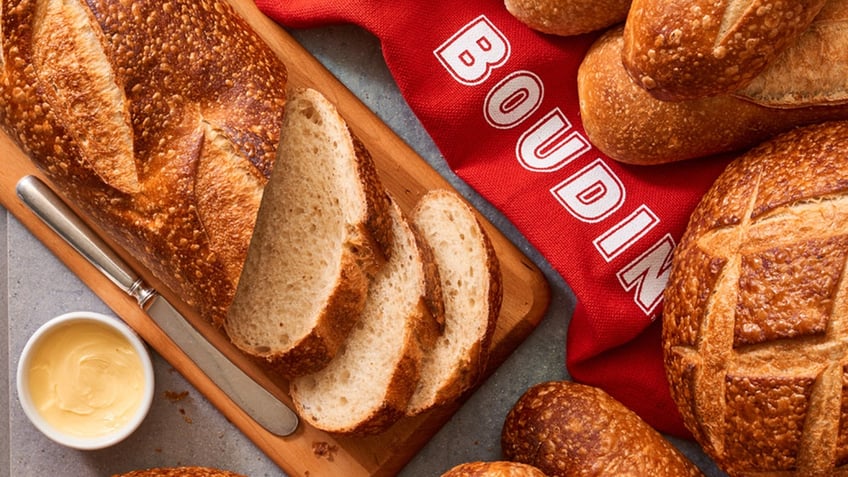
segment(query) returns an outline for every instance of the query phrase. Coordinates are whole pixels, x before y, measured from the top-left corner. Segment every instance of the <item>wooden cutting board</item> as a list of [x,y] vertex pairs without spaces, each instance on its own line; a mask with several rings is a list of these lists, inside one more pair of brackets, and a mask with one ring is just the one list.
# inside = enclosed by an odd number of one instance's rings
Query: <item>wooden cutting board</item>
[[[0,202],[116,313],[132,327],[236,426],[289,475],[304,477],[342,475],[350,477],[394,475],[413,457],[459,407],[455,405],[403,420],[384,433],[366,438],[336,438],[302,423],[296,433],[285,438],[272,435],[259,426],[230,401],[156,326],[137,304],[113,285],[35,217],[15,196],[15,185],[20,178],[28,174],[42,176],[28,159],[6,135],[0,134],[0,152],[4,163],[0,171]],[[423,193],[433,188],[452,188],[445,180],[370,111],[329,72],[278,25],[258,11],[251,0],[231,0],[234,6],[260,34],[288,65],[291,85],[312,87],[322,92],[335,104],[373,155],[383,181],[404,209],[410,209]],[[504,297],[488,368],[491,373],[526,338],[544,316],[550,297],[548,284],[538,268],[481,215],[490,234],[502,267]],[[223,352],[270,391],[288,403],[287,383],[266,373],[235,350],[221,333],[202,322],[193,311],[180,306],[177,298],[163,289],[164,294]],[[117,250],[150,283],[162,290],[161,284],[121,250]]]

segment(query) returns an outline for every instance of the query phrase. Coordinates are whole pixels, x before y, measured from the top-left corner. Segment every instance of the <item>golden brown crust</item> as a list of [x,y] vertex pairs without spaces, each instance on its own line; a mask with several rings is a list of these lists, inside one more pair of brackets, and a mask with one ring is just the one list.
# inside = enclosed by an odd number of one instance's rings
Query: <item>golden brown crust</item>
[[457,465],[442,474],[441,477],[546,477],[546,474],[537,468],[527,464],[517,462],[505,461],[497,461],[481,462],[470,462]]
[[731,95],[723,95],[685,101],[662,101],[655,98],[638,85],[627,75],[620,60],[623,42],[622,29],[617,28],[604,35],[591,47],[578,71],[578,88],[581,116],[587,135],[594,145],[610,157],[621,162],[643,165],[659,164],[701,157],[750,147],[768,138],[797,126],[826,120],[848,118],[848,106],[840,104],[782,109],[767,108]]
[[[49,0],[34,2],[13,2],[2,10],[4,72],[0,93],[0,124],[46,174],[64,197],[82,209],[107,235],[138,260],[171,290],[210,321],[219,324],[234,294],[238,274],[246,255],[248,235],[258,207],[256,199],[270,172],[274,160],[285,99],[286,67],[226,2],[214,0],[193,1],[71,2],[76,8],[59,9]],[[224,208],[202,188],[214,183],[221,185],[220,191],[235,201]],[[232,183],[234,171],[247,172],[252,180],[229,190],[221,184]],[[55,45],[64,45],[60,55],[53,54]],[[221,161],[229,161],[230,168],[217,168]],[[110,114],[100,112],[105,101]],[[240,217],[234,228],[230,218]],[[108,94],[95,89],[100,84]]]
[[[440,293],[431,300],[441,300],[440,286],[430,286],[429,281],[438,279],[438,275],[429,274],[432,254],[426,243],[419,240],[413,228],[396,202],[392,201],[394,228],[393,241],[397,247],[386,267],[372,280],[361,323],[347,341],[344,351],[336,358],[343,361],[330,363],[331,371],[293,380],[291,388],[292,398],[299,414],[314,427],[336,435],[364,436],[383,432],[403,416],[410,399],[418,383],[423,355],[433,344],[438,334],[438,323],[424,297],[434,290]],[[343,419],[325,408],[336,403],[325,399],[329,395],[343,397],[346,404],[358,401]],[[379,369],[363,369],[357,362],[382,362],[386,367]],[[397,333],[389,344],[376,333]],[[343,384],[338,382],[342,374],[349,376]],[[381,391],[376,396],[368,393],[373,389]],[[342,391],[337,391],[335,386],[342,386]],[[366,399],[358,394],[373,396]],[[372,348],[376,346],[382,347],[377,351]],[[407,304],[401,308],[398,303]]]
[[821,105],[825,106],[843,104],[848,100],[848,86],[845,81],[848,58],[848,0],[828,0],[809,28],[803,32],[795,42],[770,62],[766,69],[743,87],[732,94],[769,108],[794,108]]
[[341,272],[338,281],[316,321],[315,328],[285,349],[262,353],[249,348],[244,351],[259,357],[268,366],[282,376],[293,377],[314,373],[327,365],[344,345],[345,341],[360,317],[365,304],[369,280],[356,258],[347,253],[342,257]]
[[545,33],[563,36],[571,36],[596,31],[622,22],[626,19],[632,0],[605,0],[601,1],[581,0],[505,0],[505,6],[512,15],[532,29]]
[[657,432],[633,412],[598,388],[566,381],[552,381],[534,385],[522,395],[507,415],[502,432],[502,452],[507,459],[532,465],[551,476],[596,475],[638,475],[662,477],[701,476],[699,469]]
[[848,168],[844,165],[848,147],[848,122],[836,122],[796,129],[757,147],[731,163],[697,207],[675,253],[665,297],[663,344],[671,393],[690,431],[719,465],[730,474],[791,472],[795,475],[829,475],[848,458],[848,442],[844,429],[848,357],[841,343],[845,335],[845,264],[848,257]]
[[657,98],[668,100],[692,99],[733,92],[750,81],[807,29],[824,5],[825,0],[800,0],[791,2],[776,0],[727,0],[718,2],[711,0],[634,0],[625,25],[623,59],[625,67],[635,81]]
[[[411,401],[406,413],[415,415],[460,399],[467,391],[479,383],[487,369],[490,348],[503,300],[502,277],[499,261],[485,228],[472,208],[456,192],[437,188],[421,197],[412,214],[414,225],[430,244],[434,252],[445,297],[445,327],[432,352],[425,360],[422,382]],[[450,252],[452,244],[458,246],[465,241],[467,248],[461,250],[482,255],[472,261],[469,257],[458,256],[457,248]],[[472,282],[461,277],[467,273],[467,266],[476,269]],[[467,283],[477,283],[478,287],[469,287]],[[458,297],[451,306],[451,296]],[[439,223],[434,223],[434,217],[439,217]],[[466,299],[473,296],[472,302]]]
[[225,470],[196,466],[182,466],[180,467],[166,467],[138,470],[112,476],[114,477],[246,477],[242,475]]

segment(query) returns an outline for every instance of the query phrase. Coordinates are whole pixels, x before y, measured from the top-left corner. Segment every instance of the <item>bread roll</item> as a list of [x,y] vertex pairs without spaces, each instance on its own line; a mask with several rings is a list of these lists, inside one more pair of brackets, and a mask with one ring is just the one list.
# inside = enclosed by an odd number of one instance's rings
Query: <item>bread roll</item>
[[60,1],[5,1],[0,16],[2,47],[0,78],[0,126],[46,174],[62,195],[78,207],[96,226],[210,322],[221,323],[235,292],[263,189],[273,166],[285,101],[286,67],[224,0]]
[[635,81],[657,98],[667,100],[685,100],[730,93],[745,85],[758,74],[780,53],[795,42],[802,32],[806,30],[824,5],[825,0],[757,0],[728,0],[724,1],[704,0],[634,0],[625,25],[623,59],[625,67]]
[[[806,94],[795,90],[791,94],[797,98],[795,107],[766,107],[733,95],[722,95],[686,101],[662,101],[653,97],[630,78],[624,69],[621,60],[623,40],[622,29],[617,28],[604,35],[591,47],[578,71],[578,90],[581,116],[587,136],[596,147],[613,159],[627,163],[645,165],[673,162],[748,148],[768,138],[797,126],[827,120],[848,118],[848,103],[821,99],[812,106],[800,96],[812,97],[816,90],[808,89]],[[772,81],[770,86],[755,94],[762,99],[769,94],[786,98],[785,94],[774,92],[780,90],[779,82]],[[816,35],[804,49],[812,51],[814,43],[829,51],[827,38]],[[836,75],[827,84],[843,84],[845,76]],[[797,68],[811,71],[808,65],[801,65]],[[782,84],[804,84],[793,80]]]
[[505,0],[505,6],[512,15],[532,29],[545,33],[563,36],[571,36],[600,30],[616,24],[624,22],[630,8],[631,0],[604,0],[600,1],[584,0]]
[[811,25],[797,40],[769,63],[765,70],[732,94],[760,105],[773,108],[795,108],[811,106],[828,106],[848,103],[848,86],[845,81],[848,76],[848,0],[828,0]]
[[598,388],[566,381],[552,381],[534,385],[522,395],[507,415],[502,432],[502,452],[507,459],[533,465],[551,477],[564,476],[641,476],[664,477],[701,476],[701,472],[655,430],[633,412]]
[[757,147],[731,163],[698,205],[676,250],[666,291],[663,321],[663,347],[670,388],[688,429],[711,457],[730,475],[836,475],[848,456],[846,385],[848,355],[845,351],[846,329],[846,259],[848,255],[848,122],[833,122],[796,129]]
[[112,476],[114,477],[245,477],[245,476],[224,470],[197,466],[182,466],[180,467],[166,467],[138,470]]
[[546,477],[546,474],[537,468],[527,464],[508,461],[495,461],[487,462],[480,461],[476,462],[470,462],[457,465],[442,474],[441,477]]

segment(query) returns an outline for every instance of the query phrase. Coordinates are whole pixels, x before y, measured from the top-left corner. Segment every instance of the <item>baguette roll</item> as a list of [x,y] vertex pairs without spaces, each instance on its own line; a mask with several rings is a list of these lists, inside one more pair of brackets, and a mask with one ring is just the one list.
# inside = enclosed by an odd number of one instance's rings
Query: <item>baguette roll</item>
[[181,466],[177,467],[161,467],[137,470],[111,476],[113,477],[246,477],[246,476],[225,470],[207,467],[195,466]]
[[580,476],[642,476],[665,477],[702,476],[700,470],[655,430],[633,412],[599,388],[566,381],[550,381],[532,386],[520,397],[505,419],[501,440],[502,453],[509,460],[528,464],[536,467],[551,477]]
[[4,1],[0,17],[3,68],[0,72],[0,125],[45,174],[64,197],[79,208],[104,233],[155,275],[164,285],[210,322],[221,324],[236,289],[262,193],[273,166],[285,102],[286,67],[226,2],[217,0],[136,1],[132,2],[39,0],[35,1]]
[[758,0],[754,1],[738,0],[634,0],[625,24],[623,58],[625,68],[637,83],[659,99],[670,100],[685,100],[730,93],[742,87],[762,71],[776,56],[793,43],[810,25],[825,3],[825,0]]
[[517,19],[532,29],[544,33],[562,36],[571,36],[600,30],[619,23],[623,23],[627,16],[632,0],[605,0],[601,1],[583,0],[505,0],[505,5],[508,11]]
[[833,122],[796,129],[754,148],[731,163],[695,209],[673,257],[671,273],[664,297],[663,336],[665,367],[673,397],[688,429],[717,464],[731,475],[769,475],[802,476],[841,475],[848,452],[846,373],[848,361],[844,345],[846,337],[846,258],[848,254],[848,168],[844,159],[848,153],[848,122]]
[[[768,94],[755,93],[762,99],[766,96],[782,97],[783,107],[768,107],[736,95],[722,95],[684,101],[659,101],[631,79],[622,65],[621,56],[624,39],[621,27],[606,33],[593,44],[578,71],[578,91],[581,115],[587,136],[596,147],[613,159],[630,164],[649,165],[680,161],[748,148],[768,138],[798,126],[828,120],[848,118],[848,105],[841,101],[809,100],[815,93],[811,89],[806,100],[801,100],[797,87],[799,83],[788,81],[772,81]],[[845,78],[819,78],[821,83],[826,83],[835,96],[839,95],[837,84]],[[788,94],[779,93],[782,85],[791,85],[795,92]],[[790,95],[800,98],[793,104],[786,104]],[[809,42],[805,47],[811,51],[818,42]],[[823,45],[829,41],[817,36]]]
[[441,475],[441,477],[547,477],[546,474],[537,468],[528,464],[509,461],[475,461],[456,465]]
[[774,59],[763,72],[733,94],[741,98],[766,107],[786,109],[803,107],[839,105],[848,102],[848,43],[848,0],[828,0],[809,28],[793,44]]

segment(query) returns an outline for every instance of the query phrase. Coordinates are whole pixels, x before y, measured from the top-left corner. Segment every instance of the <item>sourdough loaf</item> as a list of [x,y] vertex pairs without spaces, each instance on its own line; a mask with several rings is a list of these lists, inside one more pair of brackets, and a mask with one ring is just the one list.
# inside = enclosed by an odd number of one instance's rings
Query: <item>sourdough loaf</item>
[[161,467],[131,471],[126,473],[113,475],[113,477],[246,477],[239,474],[224,470],[206,467],[196,466],[181,466],[179,467]]
[[550,476],[642,476],[665,477],[701,476],[701,471],[655,430],[633,412],[599,388],[566,381],[550,381],[534,385],[521,396],[507,415],[502,432],[501,445],[503,454],[507,459],[535,466]]
[[807,29],[824,5],[825,0],[756,0],[728,0],[724,1],[704,0],[634,0],[625,24],[623,58],[625,67],[635,81],[657,98],[668,100],[684,100],[731,93],[743,86],[762,71],[774,58],[795,41]]
[[433,264],[433,253],[411,226],[397,203],[392,202],[394,249],[389,261],[375,276],[370,285],[362,317],[348,338],[342,351],[321,371],[292,380],[290,389],[298,414],[314,427],[335,434],[373,434],[384,430],[404,415],[410,398],[418,383],[423,355],[432,347],[439,332],[439,322],[444,322],[444,307],[437,269]]
[[170,289],[212,322],[221,323],[236,288],[262,192],[274,162],[285,100],[286,67],[224,0],[132,1],[5,1],[0,16],[2,50],[0,64],[0,126],[45,173],[60,193],[81,209],[107,236],[139,261]]
[[757,147],[733,161],[697,206],[676,250],[666,291],[663,321],[663,349],[671,393],[688,428],[709,455],[730,475],[838,475],[848,461],[846,372],[848,365],[846,350],[846,260],[848,252],[848,122],[833,122],[796,129]]
[[459,464],[453,467],[441,475],[441,477],[547,477],[546,474],[537,468],[528,464],[509,461],[477,461]]
[[596,31],[625,21],[630,7],[631,0],[604,0],[600,1],[584,0],[505,0],[505,6],[512,15],[530,28],[545,33],[563,36],[571,36]]
[[279,373],[291,377],[312,373],[326,366],[341,348],[362,314],[371,278],[384,264],[391,251],[392,227],[389,199],[377,175],[374,163],[367,151],[351,132],[333,105],[320,93],[311,89],[300,89],[289,92],[278,152],[278,165],[265,191],[239,286],[226,320],[225,329],[232,342],[243,351],[267,363]]
[[[826,68],[812,69],[809,65],[816,51],[829,51],[833,43],[840,44],[836,38],[813,31],[806,38],[803,48],[807,55],[807,62],[794,64],[793,74],[775,78],[757,92],[750,90],[746,99],[732,94],[685,101],[662,101],[653,97],[628,76],[621,61],[623,43],[622,28],[615,28],[599,38],[586,55],[578,71],[578,90],[581,116],[586,133],[593,144],[610,157],[619,161],[634,164],[657,164],[695,158],[750,147],[768,138],[797,126],[832,119],[848,119],[848,106],[845,102],[826,99],[824,94],[813,99],[819,91],[830,91],[827,97],[834,98],[845,94],[844,73],[828,74]],[[799,81],[797,74],[814,74],[815,81]],[[830,10],[836,20],[846,11],[842,9]],[[827,21],[818,25],[826,29]],[[842,49],[848,54],[848,43]],[[769,105],[755,104],[755,99],[761,102]]]
[[434,259],[438,269],[444,301],[445,322],[443,331],[432,348],[425,354],[419,383],[409,403],[407,412],[412,415],[419,414],[434,407],[454,401],[479,382],[485,370],[489,348],[502,301],[502,280],[499,263],[489,238],[472,208],[455,192],[442,189],[428,191],[419,201],[412,213],[412,222],[433,251]]

